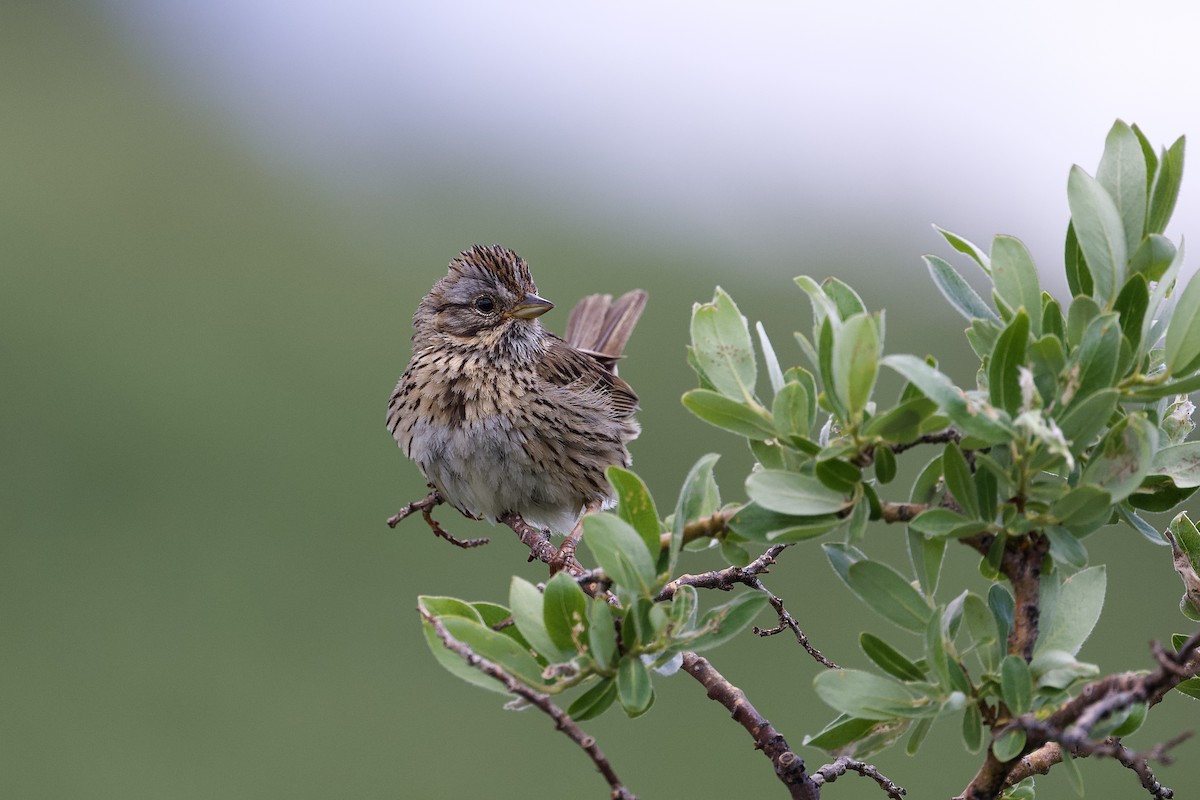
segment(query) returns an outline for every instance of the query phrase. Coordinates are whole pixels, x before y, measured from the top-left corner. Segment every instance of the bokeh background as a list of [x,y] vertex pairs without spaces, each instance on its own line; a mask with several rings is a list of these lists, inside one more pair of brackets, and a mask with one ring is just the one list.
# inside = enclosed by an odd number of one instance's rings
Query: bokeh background
[[[51,0],[0,5],[0,797],[11,798],[217,798],[604,797],[605,788],[583,756],[537,714],[503,711],[500,700],[444,674],[426,651],[413,606],[421,592],[504,601],[510,574],[541,576],[503,528],[484,551],[461,552],[434,540],[418,521],[390,531],[382,521],[424,487],[382,427],[386,397],[409,357],[409,315],[453,254],[474,242],[502,242],[529,258],[543,294],[561,305],[547,322],[558,329],[580,294],[645,286],[652,300],[621,372],[641,394],[643,430],[634,464],[666,507],[696,457],[717,449],[725,497],[737,500],[748,459],[736,442],[687,417],[677,397],[694,384],[683,360],[690,306],[724,284],[752,320],[764,320],[785,360],[800,360],[789,334],[810,324],[794,274],[839,275],[888,314],[889,352],[938,352],[960,382],[971,378],[962,324],[931,287],[918,256],[948,250],[928,227],[933,221],[985,244],[996,231],[1022,236],[1060,297],[1067,167],[1075,161],[1093,171],[1114,117],[1138,123],[1160,144],[1200,130],[1194,51],[1200,8],[1192,3],[881,3],[493,3],[274,2],[270,0]],[[699,686],[682,676],[660,681],[657,706],[636,722],[614,713],[588,724],[624,779],[645,798],[782,795],[765,761]],[[1167,552],[1115,527],[1088,540],[1094,559],[1110,561],[1107,614],[1081,656],[1111,670],[1148,666],[1146,641],[1186,629]],[[791,641],[746,639],[715,660],[796,745],[830,717],[808,690],[817,668]],[[865,664],[853,641],[860,627],[897,637],[840,589],[815,544],[792,549],[770,579],[818,647],[845,665]],[[976,761],[957,745],[957,719],[938,725],[918,760],[888,752],[877,763],[915,796],[948,796],[962,788]],[[1197,724],[1196,706],[1175,697],[1130,741],[1144,747]],[[1138,797],[1135,776],[1110,762],[1084,765],[1090,797]],[[1200,792],[1194,740],[1160,776],[1184,797]],[[1197,235],[1197,184],[1188,176],[1171,233]],[[872,783],[848,776],[827,791],[836,798],[880,797]],[[947,568],[971,581],[975,560],[954,550]],[[879,530],[880,553],[897,555],[895,531]],[[1043,779],[1044,796],[1067,796],[1065,779]],[[460,536],[487,531],[446,518]]]

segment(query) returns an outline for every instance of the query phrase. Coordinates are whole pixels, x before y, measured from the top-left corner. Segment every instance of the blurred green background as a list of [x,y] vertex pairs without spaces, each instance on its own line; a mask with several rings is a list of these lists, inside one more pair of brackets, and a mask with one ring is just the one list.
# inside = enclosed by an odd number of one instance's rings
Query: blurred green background
[[[1073,131],[1044,175],[1019,188],[1038,199],[994,197],[962,176],[1006,172],[1006,151],[942,150],[936,141],[888,174],[852,169],[871,157],[819,129],[855,104],[852,97],[815,97],[802,153],[758,153],[782,165],[773,182],[729,192],[712,173],[735,172],[753,146],[742,141],[683,168],[672,202],[657,185],[624,197],[551,169],[518,181],[502,153],[469,160],[399,146],[387,159],[340,165],[336,148],[318,170],[249,136],[218,96],[163,65],[171,46],[135,23],[147,4],[7,3],[0,11],[0,361],[4,392],[0,447],[0,798],[604,797],[604,785],[580,753],[535,712],[505,712],[498,697],[460,683],[435,665],[419,633],[414,598],[423,593],[505,601],[510,574],[541,578],[510,534],[443,516],[459,536],[493,535],[490,547],[465,553],[435,541],[418,521],[390,531],[382,521],[424,487],[382,426],[387,395],[407,361],[410,313],[454,253],[474,242],[502,242],[529,258],[542,293],[560,304],[547,323],[559,331],[576,296],[645,286],[652,299],[621,371],[642,397],[644,433],[635,446],[635,467],[667,508],[692,461],[709,450],[725,452],[718,474],[727,499],[737,499],[749,459],[736,442],[688,418],[677,397],[694,383],[683,359],[690,305],[724,284],[752,320],[764,320],[783,358],[800,359],[789,332],[809,326],[807,304],[789,281],[797,273],[838,274],[888,314],[888,351],[938,352],[962,381],[970,377],[961,323],[930,287],[917,256],[939,246],[925,225],[934,220],[981,240],[1020,221],[1046,265],[1058,265],[1066,169],[1073,159],[1093,168],[1110,121],[1128,104],[1091,102],[1084,137]],[[682,676],[660,681],[657,706],[634,722],[614,712],[587,725],[626,782],[645,798],[782,795],[764,759],[698,685]],[[1146,642],[1186,628],[1168,555],[1122,528],[1089,539],[1094,561],[1110,562],[1108,611],[1082,656],[1111,671],[1149,666]],[[808,691],[817,667],[792,641],[746,639],[713,660],[797,746],[831,716]],[[854,642],[859,628],[889,631],[840,589],[815,544],[790,550],[768,580],[825,654],[847,666],[865,664]],[[964,786],[976,761],[957,745],[957,720],[938,725],[918,759],[881,755],[878,766],[916,796],[948,796]],[[908,116],[887,107],[857,143],[885,147],[901,127],[921,137],[920,115],[943,102],[930,96]],[[1131,742],[1146,747],[1196,723],[1195,707],[1173,697]],[[1137,797],[1136,777],[1111,762],[1084,765],[1090,797]],[[1185,797],[1200,791],[1192,741],[1159,777]],[[848,776],[827,792],[837,798],[880,797],[872,783]],[[745,212],[691,217],[697,190]],[[1181,133],[1169,113],[1148,128],[1164,141]],[[955,551],[948,566],[971,581],[975,560]],[[1043,780],[1045,796],[1066,796],[1068,784],[1058,775]],[[879,530],[880,553],[898,554],[896,531]],[[1179,226],[1192,230],[1188,180]],[[399,38],[421,39],[418,14]],[[438,129],[416,105],[412,125]],[[716,563],[697,557],[690,572]]]

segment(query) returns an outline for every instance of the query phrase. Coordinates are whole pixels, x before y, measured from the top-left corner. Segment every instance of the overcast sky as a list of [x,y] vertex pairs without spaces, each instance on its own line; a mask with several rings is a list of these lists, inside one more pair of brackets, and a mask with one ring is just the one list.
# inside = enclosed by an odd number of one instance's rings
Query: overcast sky
[[[1001,231],[1024,237],[1040,260],[1061,258],[1067,170],[1074,161],[1094,173],[1106,132],[1116,117],[1137,123],[1160,145],[1186,132],[1200,138],[1200,69],[1195,52],[1200,30],[1200,4],[1192,2],[1010,2],[1005,4],[913,2],[561,2],[462,0],[423,2],[263,0],[105,0],[138,52],[179,80],[205,105],[228,116],[228,127],[264,158],[350,184],[377,176],[484,170],[530,192],[636,225],[669,226],[701,237],[750,238],[801,216],[854,228],[882,218],[925,235],[933,221],[983,241]],[[1188,180],[1172,232],[1198,234],[1194,180]]]

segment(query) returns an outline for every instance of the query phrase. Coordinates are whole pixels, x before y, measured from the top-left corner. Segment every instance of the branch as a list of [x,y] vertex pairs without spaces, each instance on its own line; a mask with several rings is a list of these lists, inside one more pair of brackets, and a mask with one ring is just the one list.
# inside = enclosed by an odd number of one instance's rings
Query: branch
[[657,603],[672,598],[680,586],[692,586],[696,588],[712,588],[728,591],[738,584],[751,585],[760,573],[768,572],[770,566],[774,564],[778,555],[792,544],[788,543],[773,546],[756,559],[743,567],[734,566],[695,575],[691,574],[684,574],[666,584],[654,599]]
[[445,502],[439,491],[434,489],[425,498],[408,503],[386,521],[389,527],[393,528],[409,516],[419,511],[434,534],[454,545],[464,549],[472,548],[488,544],[490,540],[486,538],[468,539],[460,539],[445,531],[437,521],[432,518],[432,509]]
[[813,779],[818,786],[833,782],[839,777],[849,771],[853,771],[863,776],[873,779],[892,800],[902,800],[907,791],[878,772],[877,768],[872,765],[844,756],[840,756],[833,762],[822,767],[815,772]]
[[[1129,672],[1110,675],[1087,684],[1078,694],[1045,719],[1038,719],[1034,712],[1011,721],[1003,730],[1021,727],[1028,734],[1024,758],[1010,762],[999,762],[989,749],[985,762],[958,800],[991,800],[1006,786],[1010,786],[1033,774],[1043,774],[1062,759],[1061,746],[1080,756],[1113,757],[1137,773],[1143,784],[1155,798],[1169,797],[1171,790],[1161,786],[1149,771],[1148,762],[1154,760],[1165,763],[1167,751],[1185,739],[1178,737],[1143,754],[1134,753],[1115,740],[1092,741],[1089,737],[1093,728],[1107,717],[1136,703],[1156,704],[1180,682],[1200,672],[1200,631],[1196,631],[1176,652],[1167,652],[1158,644],[1153,645],[1153,652],[1159,663],[1158,668],[1148,673]],[[1052,749],[1056,741],[1059,750]]]
[[548,695],[536,691],[520,682],[497,664],[476,654],[470,647],[455,639],[436,617],[429,614],[425,609],[418,607],[419,613],[432,627],[444,646],[464,659],[466,663],[503,684],[507,691],[520,697],[550,716],[555,721],[556,729],[562,732],[586,752],[610,786],[612,800],[637,800],[636,796],[624,786],[597,745],[595,738],[587,734],[561,709],[554,704]]
[[767,594],[771,605],[776,612],[781,623],[772,629],[762,629],[757,626],[753,628],[754,633],[761,637],[773,636],[787,629],[792,630],[799,644],[816,660],[829,669],[840,669],[839,666],[824,656],[820,651],[813,647],[795,619],[785,608],[782,599],[772,594],[758,578],[754,578],[753,583],[747,584]]
[[803,759],[790,750],[784,737],[755,709],[742,690],[733,685],[704,658],[691,651],[683,653],[683,669],[707,689],[707,696],[724,706],[738,723],[749,732],[755,743],[756,749],[762,750],[772,763],[778,778],[787,788],[793,800],[820,800],[820,786],[807,774]]

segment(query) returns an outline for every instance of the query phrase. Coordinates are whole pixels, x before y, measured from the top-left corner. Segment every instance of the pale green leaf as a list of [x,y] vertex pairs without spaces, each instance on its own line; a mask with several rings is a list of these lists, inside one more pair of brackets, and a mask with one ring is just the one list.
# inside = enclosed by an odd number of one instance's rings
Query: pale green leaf
[[904,629],[917,632],[923,631],[932,614],[932,610],[922,595],[901,575],[892,568],[881,562],[866,560],[849,565],[847,577],[848,585],[866,604],[878,613]]
[[762,470],[753,473],[747,478],[746,489],[748,496],[759,505],[771,511],[797,516],[813,516],[836,513],[850,506],[852,502],[839,492],[829,489],[813,476],[782,470]]
[[1068,182],[1068,203],[1079,246],[1084,256],[1094,284],[1093,293],[1102,306],[1109,307],[1124,283],[1128,256],[1124,225],[1115,203],[1103,186],[1079,167],[1072,166]]
[[713,302],[706,304],[697,304],[693,310],[691,329],[692,346],[697,361],[708,379],[720,393],[732,399],[753,403],[757,371],[754,352],[747,323],[732,299],[724,290],[717,288]]
[[1042,577],[1040,590],[1041,612],[1039,620],[1039,633],[1035,653],[1053,650],[1062,651],[1071,655],[1076,654],[1095,626],[1103,606],[1106,588],[1106,571],[1104,565],[1098,565],[1065,577],[1060,570]]

